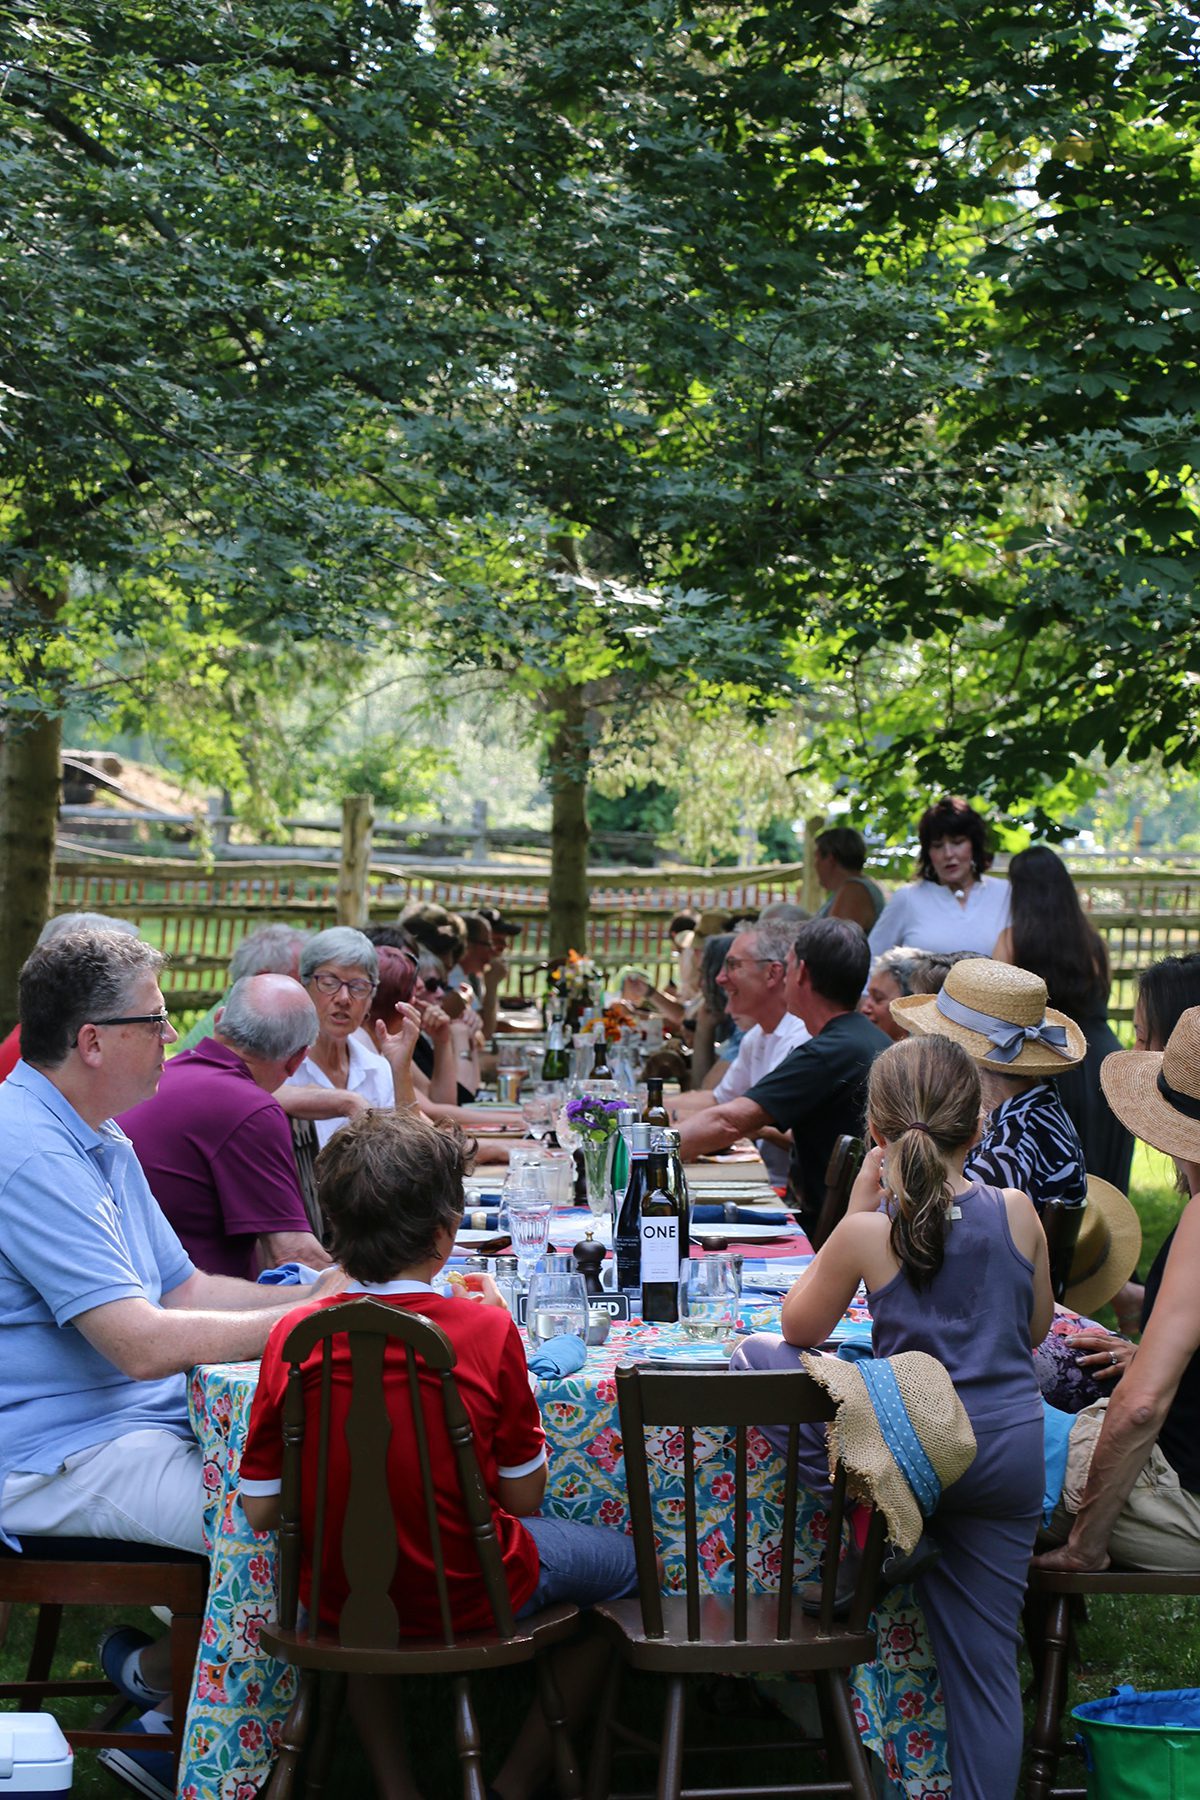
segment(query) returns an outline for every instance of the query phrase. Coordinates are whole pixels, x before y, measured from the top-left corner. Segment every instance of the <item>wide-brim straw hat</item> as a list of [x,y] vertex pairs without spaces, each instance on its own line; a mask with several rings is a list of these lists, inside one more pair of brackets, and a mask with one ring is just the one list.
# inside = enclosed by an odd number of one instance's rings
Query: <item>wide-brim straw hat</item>
[[1113,1298],[1134,1273],[1143,1243],[1141,1222],[1133,1205],[1119,1189],[1099,1177],[1088,1175],[1087,1203],[1062,1303],[1075,1311],[1090,1315]]
[[[873,1402],[862,1363],[810,1352],[800,1358],[807,1372],[827,1391],[838,1410],[827,1431],[831,1479],[839,1463],[846,1470],[848,1491],[853,1497],[878,1505],[886,1518],[888,1539],[908,1554],[920,1538],[926,1512],[903,1469]],[[906,1418],[899,1421],[900,1430],[912,1429],[942,1491],[969,1469],[976,1455],[976,1442],[970,1421],[944,1366],[925,1352],[903,1352],[872,1365],[872,1376],[890,1367]]]
[[1114,1052],[1103,1060],[1100,1071],[1102,1088],[1113,1112],[1127,1128],[1153,1147],[1186,1161],[1200,1161],[1200,1007],[1194,1007],[1181,1014],[1163,1052],[1137,1051]]
[[1087,1044],[1082,1030],[1065,1015],[1047,1006],[1047,989],[1042,977],[1014,965],[974,956],[952,965],[940,992],[933,995],[912,994],[891,1001],[891,1011],[903,1028],[917,1035],[943,1035],[960,1044],[976,1062],[1001,1072],[1023,1077],[1055,1076],[1083,1061]]

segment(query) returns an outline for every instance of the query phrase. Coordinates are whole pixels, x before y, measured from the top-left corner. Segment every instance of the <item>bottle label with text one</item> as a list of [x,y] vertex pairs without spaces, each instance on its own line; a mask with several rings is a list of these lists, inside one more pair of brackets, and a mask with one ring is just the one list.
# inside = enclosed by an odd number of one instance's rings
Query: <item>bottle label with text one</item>
[[680,1266],[679,1221],[677,1216],[650,1215],[641,1219],[641,1284],[678,1282]]

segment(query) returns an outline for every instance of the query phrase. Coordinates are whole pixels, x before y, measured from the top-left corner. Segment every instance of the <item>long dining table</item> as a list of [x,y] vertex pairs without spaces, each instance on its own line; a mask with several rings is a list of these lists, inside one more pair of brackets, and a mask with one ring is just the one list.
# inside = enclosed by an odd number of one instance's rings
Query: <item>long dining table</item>
[[[205,1455],[206,1533],[213,1555],[210,1587],[186,1728],[178,1791],[181,1800],[251,1800],[268,1771],[293,1690],[293,1672],[263,1653],[258,1635],[275,1610],[274,1536],[250,1531],[238,1497],[238,1472],[257,1375],[256,1362],[198,1366],[190,1381],[190,1418]],[[859,1728],[904,1800],[929,1800],[949,1794],[944,1716],[928,1633],[910,1589],[900,1588],[884,1598],[877,1615],[879,1657],[855,1671],[854,1698]],[[614,1325],[606,1345],[591,1349],[577,1374],[537,1386],[551,1462],[545,1509],[557,1515],[628,1529],[614,1373],[619,1361],[669,1341],[673,1329],[634,1323]],[[703,1562],[715,1590],[727,1586],[732,1540],[732,1484],[726,1439],[717,1433],[698,1446],[697,1500]],[[765,1587],[771,1585],[779,1568],[784,1467],[763,1437],[755,1442],[749,1495],[751,1560]],[[652,1456],[668,1589],[677,1578],[682,1556],[683,1494],[680,1442],[669,1432],[660,1434]],[[796,1576],[803,1580],[819,1555],[826,1517],[814,1501],[804,1510]],[[777,1303],[765,1298],[742,1316],[749,1327],[769,1328],[777,1322]]]

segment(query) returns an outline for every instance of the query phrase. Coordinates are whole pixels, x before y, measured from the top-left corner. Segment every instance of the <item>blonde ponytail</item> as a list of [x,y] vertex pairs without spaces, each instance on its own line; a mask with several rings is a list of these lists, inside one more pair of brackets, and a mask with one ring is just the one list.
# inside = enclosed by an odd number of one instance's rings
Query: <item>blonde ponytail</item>
[[963,1049],[947,1038],[931,1036],[900,1041],[880,1056],[872,1066],[868,1095],[868,1118],[873,1129],[886,1141],[885,1174],[897,1204],[891,1232],[891,1246],[912,1285],[919,1290],[930,1283],[944,1260],[948,1208],[953,1195],[946,1158],[971,1142],[977,1129],[980,1110],[980,1085],[977,1070]]

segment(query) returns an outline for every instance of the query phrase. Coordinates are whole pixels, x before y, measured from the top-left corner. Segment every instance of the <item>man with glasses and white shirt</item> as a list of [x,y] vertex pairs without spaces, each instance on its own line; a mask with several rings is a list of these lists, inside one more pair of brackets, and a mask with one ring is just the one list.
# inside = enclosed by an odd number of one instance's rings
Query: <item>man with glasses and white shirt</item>
[[[0,1526],[10,1544],[24,1534],[138,1540],[202,1553],[202,1459],[188,1422],[185,1373],[197,1363],[258,1357],[272,1326],[295,1301],[280,1303],[280,1289],[196,1270],[155,1201],[131,1146],[113,1116],[154,1094],[162,1071],[165,1045],[176,1039],[157,983],[162,955],[134,936],[98,931],[65,934],[34,950],[21,972],[19,1005],[23,1056],[0,1091]],[[142,1634],[128,1632],[113,1675],[126,1694],[148,1705],[169,1686],[166,1641],[147,1650]],[[307,1290],[309,1297],[341,1287],[342,1273],[334,1268]]]
[[[736,1057],[715,1085],[678,1096],[671,1104],[672,1119],[686,1119],[703,1110],[739,1098],[780,1063],[791,1050],[808,1041],[810,1034],[804,1022],[787,1009],[785,986],[786,961],[797,931],[792,917],[766,918],[736,933],[716,981],[726,994],[728,1011],[745,1030]],[[762,1138],[758,1146],[773,1180],[787,1180],[788,1152],[783,1142]]]

